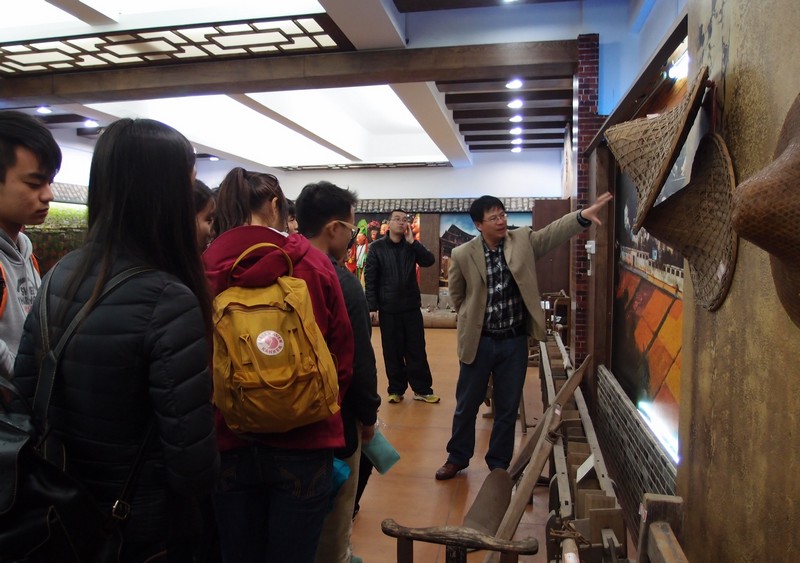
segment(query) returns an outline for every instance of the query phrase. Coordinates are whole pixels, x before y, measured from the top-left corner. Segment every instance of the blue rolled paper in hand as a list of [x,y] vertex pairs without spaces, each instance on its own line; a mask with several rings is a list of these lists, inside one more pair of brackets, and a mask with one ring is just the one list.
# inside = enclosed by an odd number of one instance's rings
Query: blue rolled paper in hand
[[400,458],[399,453],[385,437],[378,428],[375,432],[373,439],[363,445],[363,451],[380,474],[385,474]]

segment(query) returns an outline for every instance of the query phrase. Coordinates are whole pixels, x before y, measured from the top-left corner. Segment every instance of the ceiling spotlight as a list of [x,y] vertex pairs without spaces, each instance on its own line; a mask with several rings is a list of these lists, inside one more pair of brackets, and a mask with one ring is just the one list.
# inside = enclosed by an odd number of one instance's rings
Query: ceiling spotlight
[[522,107],[523,105],[523,101],[519,99],[516,99],[507,104],[507,108],[508,107],[512,109],[517,109]]
[[520,153],[522,150],[522,148],[517,146],[518,147],[513,147],[511,150],[512,153]]
[[522,122],[523,119],[521,115],[514,115],[508,120],[513,123],[517,123]]
[[514,127],[508,132],[512,135],[518,135],[522,133],[522,128],[520,127]]
[[92,119],[86,119],[84,122],[84,126],[88,128],[95,128],[99,127],[99,123],[96,121]]
[[515,145],[519,145],[523,142],[521,138],[516,138],[511,140],[511,144]]
[[508,89],[520,89],[523,84],[523,82],[519,79],[514,79],[510,81],[504,86]]
[[215,162],[220,160],[219,157],[213,156],[209,156],[209,161]]
[[47,106],[39,106],[36,111],[40,114],[45,115],[51,114],[52,113],[52,109]]

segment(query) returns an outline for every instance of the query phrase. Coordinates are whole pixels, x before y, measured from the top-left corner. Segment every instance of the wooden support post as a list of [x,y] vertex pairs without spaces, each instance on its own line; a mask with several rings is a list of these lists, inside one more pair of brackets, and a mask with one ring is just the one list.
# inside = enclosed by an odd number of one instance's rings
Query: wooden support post
[[617,556],[622,549],[622,545],[613,530],[608,528],[601,530],[602,545],[603,549],[602,549],[604,556],[608,556],[610,560],[615,562],[619,559]]
[[397,563],[413,563],[413,540],[406,538],[401,538],[397,537]]
[[466,551],[463,547],[451,545],[446,545],[446,563],[467,563]]
[[682,542],[683,528],[683,501],[681,497],[648,493],[645,492],[640,510],[640,524],[637,551],[637,563],[649,563],[648,546],[649,539],[648,528],[653,522],[664,522],[671,527],[678,542]]
[[575,541],[570,538],[565,538],[561,543],[561,559],[563,563],[580,563],[579,549]]
[[665,522],[652,522],[648,529],[648,542],[647,555],[651,563],[689,563],[670,525]]

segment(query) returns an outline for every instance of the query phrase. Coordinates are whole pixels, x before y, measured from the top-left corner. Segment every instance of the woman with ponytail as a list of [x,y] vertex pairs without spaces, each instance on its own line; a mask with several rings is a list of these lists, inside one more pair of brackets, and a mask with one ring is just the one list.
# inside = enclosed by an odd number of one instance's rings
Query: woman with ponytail
[[[328,419],[282,433],[237,435],[226,424],[220,413],[216,412],[218,443],[221,453],[221,473],[214,500],[223,558],[226,563],[274,562],[313,563],[324,518],[330,504],[333,450],[345,445],[341,415],[337,413]],[[280,276],[289,274],[289,268],[281,249],[291,258],[294,276],[306,281],[318,327],[337,361],[340,403],[352,374],[353,336],[339,281],[330,259],[300,234],[287,234],[288,204],[276,176],[233,168],[221,183],[218,196],[216,222],[218,235],[202,256],[206,274],[215,297],[230,286],[263,287],[271,285]],[[239,256],[253,245],[267,242],[279,247],[260,248],[252,252],[231,271]]]

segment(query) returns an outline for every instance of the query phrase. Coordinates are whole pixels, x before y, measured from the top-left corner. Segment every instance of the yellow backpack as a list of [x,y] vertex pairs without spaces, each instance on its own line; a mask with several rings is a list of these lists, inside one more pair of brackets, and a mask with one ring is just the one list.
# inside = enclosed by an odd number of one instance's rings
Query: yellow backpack
[[231,273],[242,259],[258,247],[275,247],[283,253],[289,264],[289,274],[280,277],[271,286],[254,288],[230,287],[218,295],[213,301],[213,362],[214,402],[221,412],[228,426],[235,432],[271,433],[282,432],[323,420],[339,411],[337,367],[315,319],[308,289],[304,280],[293,277],[293,265],[290,257],[277,245],[260,242],[244,251],[231,268]]

